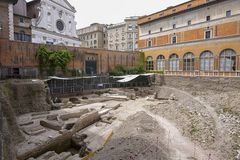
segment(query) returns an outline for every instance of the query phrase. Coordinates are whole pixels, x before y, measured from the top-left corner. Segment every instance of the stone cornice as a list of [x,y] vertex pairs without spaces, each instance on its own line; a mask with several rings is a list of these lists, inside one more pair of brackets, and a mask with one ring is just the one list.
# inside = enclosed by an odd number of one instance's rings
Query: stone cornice
[[211,43],[224,42],[229,41],[240,40],[240,35],[232,35],[234,36],[219,37],[206,40],[207,39],[192,41],[182,42],[174,44],[168,44],[157,46],[147,47],[143,48],[139,48],[139,50],[144,51],[157,50],[169,48],[183,47],[183,46],[185,47],[191,45],[193,45],[202,44],[202,45],[206,43]]
[[43,32],[57,36],[64,37],[62,38],[67,38],[73,40],[79,41],[80,43],[80,40],[78,38],[74,37],[69,37],[71,36],[61,34],[56,32],[52,32],[45,29],[33,26],[32,25],[32,30],[35,30]]

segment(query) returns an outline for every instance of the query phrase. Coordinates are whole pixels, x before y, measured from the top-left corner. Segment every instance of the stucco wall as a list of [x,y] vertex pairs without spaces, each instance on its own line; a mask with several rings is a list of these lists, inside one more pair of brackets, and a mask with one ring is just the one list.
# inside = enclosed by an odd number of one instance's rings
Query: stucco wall
[[[211,39],[217,38],[221,38],[236,35],[240,35],[240,21],[235,21],[237,17],[233,18],[235,19],[234,21],[230,21],[228,22],[227,20],[221,21],[221,24],[217,24],[213,25],[205,24],[209,26],[210,27],[204,26],[199,26],[199,28],[194,28],[186,27],[180,31],[176,30],[166,33],[166,32],[163,34],[158,36],[154,35],[149,36],[144,39],[139,40],[139,48],[141,48],[147,50],[148,48],[151,49],[151,47],[148,47],[148,43],[149,37],[151,38],[152,42],[152,47],[161,46],[172,44],[172,40],[171,39],[173,35],[177,35],[177,43],[186,43],[201,40],[205,40],[205,31],[209,29],[207,29],[208,27],[211,31],[212,35]],[[156,41],[156,43],[153,42]],[[240,17],[239,15],[238,18]]]
[[18,0],[17,5],[16,3],[13,7],[14,14],[22,15],[23,16],[27,16],[27,12],[26,1],[24,0]]
[[153,48],[155,49],[145,51],[145,56],[151,56],[154,58],[152,59],[157,59],[157,56],[161,55],[160,54],[165,56],[166,59],[169,59],[170,55],[174,53],[178,55],[180,57],[178,58],[183,58],[184,54],[188,52],[192,52],[193,53],[195,57],[199,57],[202,52],[208,50],[212,52],[215,56],[219,56],[220,53],[225,49],[233,49],[239,56],[240,52],[240,45],[239,47],[240,42],[240,38],[238,37],[239,38],[220,39],[218,41],[212,40],[199,42],[186,44],[172,45],[159,47]]
[[[232,19],[232,17],[231,16],[236,15],[240,15],[240,1],[238,0],[224,0],[226,1],[221,1],[214,3],[216,4],[209,5],[196,9],[189,9],[185,8],[186,12],[177,14],[164,18],[159,18],[159,20],[158,20],[144,24],[140,24],[139,30],[140,34],[140,39],[148,39],[146,38],[151,37],[160,36],[166,34],[170,34],[174,32],[182,32],[182,30],[186,30],[186,29],[190,30],[198,28],[201,28],[214,25],[223,23],[221,19],[225,18],[224,21],[226,21],[226,19]],[[226,11],[231,11],[231,15],[230,17],[226,17]],[[206,21],[206,16],[211,16],[210,21]],[[176,28],[174,30],[173,28],[173,24],[176,24]],[[191,21],[191,25],[187,25],[189,20]],[[151,35],[147,34],[150,29],[151,31]],[[162,32],[160,32],[160,28],[164,28]],[[166,13],[163,14],[166,15]]]
[[[215,71],[218,72],[220,71],[220,55],[224,50],[229,49],[234,51],[236,55],[236,69],[234,73],[232,74],[234,75],[238,72],[239,74],[240,66],[240,37],[236,36],[237,37],[225,38],[216,40],[212,40],[202,41],[190,43],[185,43],[173,45],[168,45],[160,47],[156,47],[151,49],[144,52],[145,53],[145,57],[151,56],[153,59],[154,70],[157,70],[157,57],[162,54],[165,58],[165,71],[170,71],[169,64],[170,55],[175,54],[179,56],[179,71],[183,71],[183,58],[185,54],[191,52],[194,56],[194,68],[193,72],[195,71],[199,72],[200,70],[200,64],[201,60],[200,58],[201,54],[205,51],[209,51],[214,54],[213,55],[214,63],[213,61],[214,66],[212,71],[211,72]],[[214,73],[210,73],[209,77],[210,76],[213,76]],[[221,73],[222,76],[224,76],[224,73]],[[217,74],[219,75],[219,73],[216,73]],[[197,73],[200,74],[202,73]],[[207,73],[206,76],[208,75]]]

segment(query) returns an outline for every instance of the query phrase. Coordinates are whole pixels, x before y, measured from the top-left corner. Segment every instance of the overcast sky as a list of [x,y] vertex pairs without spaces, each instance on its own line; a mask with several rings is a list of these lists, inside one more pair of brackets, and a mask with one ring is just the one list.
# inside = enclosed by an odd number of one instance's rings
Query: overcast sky
[[125,17],[134,16],[138,16],[147,15],[161,10],[166,8],[167,7],[176,5],[190,0],[67,0],[76,8],[77,12],[75,16],[76,17],[75,19],[77,23],[77,28],[80,28],[85,27],[95,22],[107,24],[114,23],[118,23],[123,21]]
[[125,17],[134,16],[138,16],[147,15],[152,13],[157,12],[170,6],[174,6],[181,3],[185,2],[190,0],[67,0],[72,4],[70,5],[74,6],[77,11],[75,20],[77,23],[77,29],[85,27],[95,22],[107,24],[115,23],[119,23],[123,21]]

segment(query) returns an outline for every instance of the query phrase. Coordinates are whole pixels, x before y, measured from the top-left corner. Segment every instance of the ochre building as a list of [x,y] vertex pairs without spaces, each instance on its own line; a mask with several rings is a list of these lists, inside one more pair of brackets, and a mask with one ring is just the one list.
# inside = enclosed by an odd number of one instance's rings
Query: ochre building
[[185,3],[172,7],[166,9],[150,15],[139,18],[138,22],[139,28],[139,39],[138,43],[139,49],[145,53],[147,70],[155,70],[164,71],[165,74],[170,75],[203,76],[240,76],[240,0],[192,0]]

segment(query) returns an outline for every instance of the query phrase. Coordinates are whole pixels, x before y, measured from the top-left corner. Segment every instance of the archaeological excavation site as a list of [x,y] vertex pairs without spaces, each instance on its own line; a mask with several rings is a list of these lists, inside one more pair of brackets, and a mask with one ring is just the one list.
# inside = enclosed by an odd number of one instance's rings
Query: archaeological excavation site
[[8,80],[0,82],[0,91],[2,143],[2,148],[0,152],[4,160],[240,160],[240,80],[236,78],[185,77],[166,76],[155,74],[144,74],[131,76],[121,76],[113,78],[105,77],[65,78],[51,77],[46,80]]
[[0,160],[240,160],[240,0],[101,0],[0,0]]

